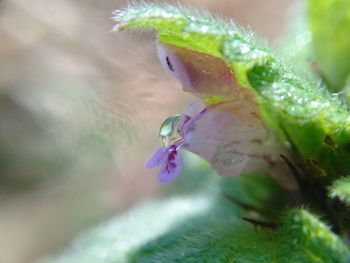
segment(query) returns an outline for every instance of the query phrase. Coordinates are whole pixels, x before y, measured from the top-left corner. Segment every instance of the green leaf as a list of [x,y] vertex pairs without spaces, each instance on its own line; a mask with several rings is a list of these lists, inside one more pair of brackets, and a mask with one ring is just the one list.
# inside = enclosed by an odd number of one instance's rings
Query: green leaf
[[[225,225],[234,231],[235,227],[240,221],[237,216],[240,210],[222,198],[223,204],[218,207],[216,202],[203,196],[189,198],[181,197],[146,204],[109,223],[103,225],[92,231],[74,243],[71,249],[66,251],[63,255],[56,258],[47,259],[42,262],[120,262],[151,262],[155,258],[162,259],[162,262],[172,262],[185,257],[192,253],[200,259],[206,253],[210,253],[213,259],[221,257],[208,251],[208,247],[217,242],[213,237],[220,239],[227,234]],[[197,251],[184,247],[189,242],[197,242],[198,247]],[[225,252],[226,248],[217,244],[217,251]],[[239,224],[238,229],[249,237],[249,232],[244,232]],[[243,225],[251,232],[253,228],[249,226]],[[166,252],[161,248],[169,246]],[[228,242],[231,238],[229,234],[226,239]],[[238,238],[236,233],[233,238]],[[203,251],[200,250],[203,245]]]
[[242,216],[247,216],[247,212],[225,198],[223,193],[228,194],[255,207],[271,205],[280,216],[283,205],[274,205],[281,197],[276,183],[269,177],[257,174],[248,174],[240,177],[221,180],[216,188],[206,189],[201,193],[145,203],[129,212],[95,228],[76,240],[71,247],[58,256],[45,259],[41,263],[82,262],[86,263],[137,262],[252,262],[309,262],[341,262],[349,253],[347,248],[338,237],[331,232],[328,227],[310,213],[304,210],[290,210],[280,219],[281,225],[277,229],[257,227],[242,220]]
[[282,255],[286,258],[286,262],[325,262],[329,263],[334,262],[344,262],[345,259],[349,258],[350,254],[349,248],[345,245],[339,237],[330,231],[330,227],[321,222],[316,216],[305,210],[292,209],[286,213],[286,214],[282,219],[282,226],[280,230],[281,240],[279,254],[283,259]]
[[350,205],[350,177],[343,177],[333,182],[333,183],[329,188],[329,196],[333,198],[338,198],[343,202],[348,205]]
[[[157,258],[165,257],[160,262],[172,262],[186,258],[190,254],[200,262],[205,257],[211,258],[215,262],[220,259],[230,258],[235,253],[241,257],[269,259],[264,250],[270,250],[272,232],[268,230],[258,230],[240,218],[247,213],[235,204],[230,202],[224,197],[224,193],[248,203],[253,206],[267,204],[277,210],[282,208],[284,204],[276,206],[283,199],[280,195],[281,191],[277,184],[268,176],[256,174],[249,174],[240,178],[225,178],[210,176],[216,178],[211,187],[204,187],[203,191],[195,194],[180,196],[162,201],[149,202],[136,208],[124,215],[102,225],[84,235],[75,242],[71,248],[66,250],[61,256],[51,257],[41,262],[152,262]],[[197,180],[198,175],[189,173],[182,175],[190,180]],[[266,246],[260,246],[260,240],[266,240]],[[212,245],[215,249],[211,250]]]
[[350,1],[346,0],[308,0],[309,6],[310,25],[313,37],[313,42],[314,54],[319,67],[324,75],[326,80],[336,92],[344,88],[346,81],[350,74]]
[[228,223],[224,221],[215,221],[210,224],[200,224],[195,227],[186,228],[174,235],[167,235],[157,239],[136,252],[131,262],[238,262],[325,262],[329,263],[334,262],[341,262],[349,256],[349,251],[345,244],[325,226],[322,222],[305,210],[290,210],[283,219],[283,223],[281,228],[275,231],[267,229],[258,229],[241,222],[235,222]]
[[97,228],[84,236],[74,243],[72,247],[59,257],[44,260],[43,263],[76,262],[99,262],[103,263],[118,262],[229,262],[309,262],[342,262],[349,254],[348,248],[339,238],[330,231],[328,227],[308,212],[304,210],[291,210],[282,218],[282,227],[276,230],[262,228],[258,228],[241,220],[238,216],[239,212],[222,203],[219,209],[216,202],[212,203],[205,198],[198,196],[194,198],[176,198],[161,202],[150,203],[136,209],[125,215]]

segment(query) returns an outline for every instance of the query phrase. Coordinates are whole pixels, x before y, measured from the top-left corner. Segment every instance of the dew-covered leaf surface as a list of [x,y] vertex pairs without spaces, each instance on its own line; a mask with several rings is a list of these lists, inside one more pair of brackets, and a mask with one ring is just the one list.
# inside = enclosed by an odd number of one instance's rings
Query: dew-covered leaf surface
[[343,177],[332,183],[332,184],[329,188],[329,193],[330,197],[335,198],[337,198],[343,202],[348,205],[350,205],[350,177]]
[[47,263],[80,262],[235,262],[342,262],[349,254],[348,247],[322,223],[309,212],[301,210],[291,210],[282,220],[282,226],[275,230],[253,226],[239,218],[239,210],[231,208],[226,204],[221,207],[201,195],[190,199],[181,197],[175,198],[160,202],[148,203],[121,217],[104,224],[84,235],[60,256],[42,261]]
[[[257,174],[248,174],[244,176],[226,179],[221,179],[217,176],[218,181],[210,183],[211,187],[202,187],[203,191],[190,195],[185,193],[162,201],[150,201],[85,233],[60,255],[42,260],[41,263],[110,262],[284,262],[342,262],[349,254],[348,248],[317,218],[305,210],[291,210],[283,216],[279,217],[286,203],[278,186],[271,178]],[[247,211],[224,196],[232,196],[241,202],[257,208],[266,207],[269,203],[271,209],[278,213],[274,214],[265,209],[265,217],[257,217],[257,212]],[[256,226],[243,220],[242,217],[259,218],[265,222],[275,222],[279,224],[275,228]],[[198,180],[189,176],[189,180]]]

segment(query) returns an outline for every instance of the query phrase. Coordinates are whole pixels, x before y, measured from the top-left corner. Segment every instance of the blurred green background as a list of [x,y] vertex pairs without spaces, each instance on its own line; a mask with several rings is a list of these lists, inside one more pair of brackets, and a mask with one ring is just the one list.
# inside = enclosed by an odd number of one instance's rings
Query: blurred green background
[[[114,23],[109,18],[112,11],[126,5],[126,1],[96,0],[62,0],[58,1],[40,0],[1,0],[0,5],[0,220],[0,262],[30,262],[47,255],[59,251],[67,245],[71,239],[85,229],[114,215],[122,213],[134,205],[157,195],[162,186],[158,185],[154,171],[148,171],[143,168],[144,161],[158,145],[158,129],[163,120],[168,116],[181,111],[191,102],[191,96],[182,92],[179,84],[162,70],[156,56],[153,36],[124,33],[110,33]],[[278,40],[300,2],[289,0],[220,0],[216,1],[202,0],[182,0],[182,4],[206,9],[224,16],[233,17],[239,24],[250,27],[260,35],[270,41]]]

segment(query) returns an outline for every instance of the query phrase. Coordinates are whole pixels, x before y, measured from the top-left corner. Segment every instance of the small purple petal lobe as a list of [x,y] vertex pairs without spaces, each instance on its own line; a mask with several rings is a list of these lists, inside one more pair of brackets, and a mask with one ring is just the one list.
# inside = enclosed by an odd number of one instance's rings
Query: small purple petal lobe
[[161,166],[161,169],[158,175],[158,178],[159,182],[164,184],[167,183],[171,182],[176,179],[176,178],[181,172],[183,164],[181,157],[178,151],[178,149],[169,149],[169,152],[168,157],[163,163]]
[[166,148],[165,147],[161,147],[157,149],[145,163],[145,167],[148,169],[151,169],[164,164],[161,164],[165,161],[168,155],[168,152]]

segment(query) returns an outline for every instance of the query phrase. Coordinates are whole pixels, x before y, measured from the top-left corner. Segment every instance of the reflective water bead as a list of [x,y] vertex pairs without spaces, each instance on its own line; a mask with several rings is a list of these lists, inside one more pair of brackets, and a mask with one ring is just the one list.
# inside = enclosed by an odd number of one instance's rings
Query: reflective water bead
[[160,129],[159,135],[162,142],[165,147],[173,145],[179,145],[183,143],[184,139],[184,133],[182,129],[184,123],[185,123],[191,118],[187,115],[183,114],[177,114],[172,116],[171,116],[166,119],[161,126]]

